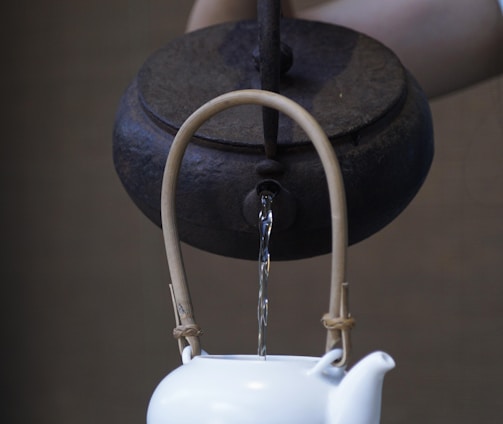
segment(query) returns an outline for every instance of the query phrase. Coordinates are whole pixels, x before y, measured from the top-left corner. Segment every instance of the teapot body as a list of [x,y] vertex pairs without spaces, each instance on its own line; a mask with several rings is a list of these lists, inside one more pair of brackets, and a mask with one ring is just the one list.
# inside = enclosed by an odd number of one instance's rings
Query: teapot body
[[[300,104],[314,116],[330,139],[341,165],[347,202],[349,244],[353,244],[370,236],[388,224],[408,205],[420,188],[428,172],[433,156],[433,130],[428,102],[420,87],[391,51],[376,41],[348,29],[321,23],[298,20],[283,20],[282,39],[294,52],[294,64],[281,81],[280,93]],[[257,217],[260,201],[254,190],[264,180],[274,179],[282,188],[274,203],[275,234],[271,241],[272,260],[293,260],[329,253],[331,249],[329,199],[323,168],[317,154],[308,138],[290,119],[280,114],[277,150],[274,160],[266,160],[263,143],[261,111],[258,106],[247,105],[228,110],[214,117],[196,132],[186,153],[180,173],[177,196],[178,229],[181,240],[200,249],[225,256],[255,260],[257,253]],[[237,89],[260,87],[260,77],[250,57],[256,42],[256,22],[240,22],[223,24],[184,35],[153,54],[146,62],[123,96],[117,113],[114,134],[114,160],[117,172],[126,190],[140,210],[156,224],[160,226],[160,191],[165,162],[175,135],[189,114],[212,98]]]
[[344,373],[342,369],[333,367],[332,373],[328,373],[322,377],[309,373],[320,358],[281,356],[268,356],[266,360],[260,358],[256,355],[228,355],[224,356],[203,355],[194,358],[171,373],[160,383],[153,395],[148,409],[147,424],[181,423],[215,423],[266,424],[271,423],[312,424],[325,423],[326,404],[329,391],[340,383]]
[[212,423],[227,424],[278,424],[282,423],[297,424],[378,424],[380,420],[381,393],[384,374],[395,366],[392,358],[384,352],[374,352],[357,363],[349,372],[331,364],[342,354],[338,348],[328,352],[321,358],[311,357],[272,355],[264,359],[256,355],[201,355],[188,360],[162,380],[152,395],[147,414],[147,424],[208,424]]

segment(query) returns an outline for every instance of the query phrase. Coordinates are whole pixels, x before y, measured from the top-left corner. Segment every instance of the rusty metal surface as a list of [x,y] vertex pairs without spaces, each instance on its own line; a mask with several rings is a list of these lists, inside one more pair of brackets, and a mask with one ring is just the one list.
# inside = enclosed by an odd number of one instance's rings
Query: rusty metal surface
[[[293,49],[295,61],[291,69],[281,80],[281,93],[299,102],[311,112],[329,135],[341,163],[347,196],[350,245],[370,236],[393,220],[407,205],[417,192],[427,174],[433,155],[433,140],[431,120],[428,104],[421,90],[390,51],[375,41],[347,29],[313,22],[285,20],[282,24],[282,36]],[[271,239],[272,260],[298,259],[326,253],[330,251],[330,226],[328,200],[324,173],[316,153],[304,135],[287,119],[280,115],[277,155],[274,161],[265,158],[260,107],[236,107],[213,118],[198,131],[186,154],[180,176],[177,197],[180,236],[183,241],[207,251],[227,256],[257,260],[258,230],[250,221],[258,208],[258,195],[255,203],[250,195],[261,181],[273,179],[284,188],[285,200],[278,194],[275,216],[279,223]],[[253,64],[252,51],[256,43],[256,23],[242,22],[235,24],[226,24],[193,33],[176,40],[150,57],[122,98],[114,133],[114,161],[121,180],[134,202],[151,220],[160,225],[160,189],[164,164],[176,130],[197,107],[218,95],[235,89],[260,87],[260,77]]]

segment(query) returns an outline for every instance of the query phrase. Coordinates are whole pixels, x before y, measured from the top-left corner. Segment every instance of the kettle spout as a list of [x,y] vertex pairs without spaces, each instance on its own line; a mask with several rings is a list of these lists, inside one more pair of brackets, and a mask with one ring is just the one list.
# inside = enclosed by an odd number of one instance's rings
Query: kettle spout
[[327,423],[332,424],[378,424],[380,421],[381,407],[382,385],[385,373],[395,367],[395,362],[388,354],[379,351],[370,354],[358,362],[345,376],[337,387],[333,388],[329,395],[328,409],[327,414]]

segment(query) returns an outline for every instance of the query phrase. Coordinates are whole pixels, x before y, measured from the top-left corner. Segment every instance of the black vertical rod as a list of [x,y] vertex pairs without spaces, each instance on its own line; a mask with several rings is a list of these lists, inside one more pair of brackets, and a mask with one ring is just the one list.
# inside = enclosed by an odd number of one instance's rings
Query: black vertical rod
[[[280,25],[281,7],[280,0],[258,0],[257,5],[257,12],[259,32],[259,62],[261,78],[261,89],[279,93],[280,85]],[[262,108],[263,124],[263,128],[265,151],[267,158],[272,159],[276,156],[278,130],[279,112],[275,109],[264,107]]]

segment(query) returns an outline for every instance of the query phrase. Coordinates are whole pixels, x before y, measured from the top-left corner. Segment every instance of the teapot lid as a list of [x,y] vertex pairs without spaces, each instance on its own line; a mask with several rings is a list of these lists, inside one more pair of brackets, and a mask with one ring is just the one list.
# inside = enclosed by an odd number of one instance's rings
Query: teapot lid
[[[281,23],[281,39],[293,52],[293,65],[280,79],[280,92],[310,111],[332,140],[357,131],[374,123],[384,116],[403,99],[406,88],[405,70],[394,53],[374,39],[344,27],[303,20],[283,19]],[[152,55],[145,63],[137,75],[138,91],[142,107],[153,120],[173,135],[190,114],[201,105],[223,93],[245,88],[261,88],[260,72],[256,69],[253,52],[257,47],[257,21],[241,21],[218,25],[193,32],[176,39]],[[249,113],[248,106],[231,109],[213,118],[197,131],[195,140],[203,140],[231,146],[263,149],[262,118],[259,113]],[[288,148],[310,143],[305,134],[294,126],[291,120],[280,116],[278,132],[278,146]],[[240,122],[229,126],[228,122]]]

